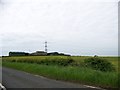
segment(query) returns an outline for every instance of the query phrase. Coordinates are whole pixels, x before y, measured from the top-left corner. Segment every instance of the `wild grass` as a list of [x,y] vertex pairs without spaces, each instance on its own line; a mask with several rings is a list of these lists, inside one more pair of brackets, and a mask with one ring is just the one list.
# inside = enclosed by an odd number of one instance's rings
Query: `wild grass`
[[[14,68],[16,69],[25,71],[31,73],[41,75],[52,78],[62,80],[77,82],[79,83],[92,85],[94,86],[98,86],[106,88],[110,87],[108,88],[118,87],[118,85],[120,78],[118,78],[118,74],[120,75],[118,71],[118,57],[99,57],[106,60],[111,63],[115,67],[116,71],[112,71],[102,72],[98,70],[94,70],[90,68],[84,67],[84,60],[90,58],[89,56],[70,56],[72,57],[64,56],[19,56],[15,57],[4,57],[2,58],[3,62],[3,66]],[[67,62],[67,66],[66,64]]]
[[11,62],[3,62],[3,66],[4,66],[20,70],[31,73],[44,76],[52,78],[59,80],[62,80],[75,82],[85,84],[96,86],[99,86],[105,88],[109,88],[118,87],[118,73],[116,72],[103,72],[95,70],[93,70],[89,68],[81,67],[82,68],[78,67],[66,66],[66,67],[54,65],[48,65],[50,66],[45,65],[33,64],[27,63]]

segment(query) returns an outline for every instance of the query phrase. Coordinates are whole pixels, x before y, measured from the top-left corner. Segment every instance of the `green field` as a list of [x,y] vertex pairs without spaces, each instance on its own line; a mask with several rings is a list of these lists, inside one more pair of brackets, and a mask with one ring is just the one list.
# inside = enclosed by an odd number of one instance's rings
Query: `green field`
[[104,72],[97,70],[92,69],[84,66],[84,60],[91,57],[87,56],[70,56],[72,57],[64,56],[19,56],[17,57],[4,57],[2,58],[3,62],[3,66],[14,68],[20,70],[26,71],[27,72],[44,76],[56,79],[61,80],[69,81],[82,84],[86,84],[90,85],[97,86],[105,88],[109,88],[118,87],[118,57],[98,57],[104,59],[111,63],[115,68],[117,70],[109,72]]
[[0,66],[2,66],[2,57],[0,57]]

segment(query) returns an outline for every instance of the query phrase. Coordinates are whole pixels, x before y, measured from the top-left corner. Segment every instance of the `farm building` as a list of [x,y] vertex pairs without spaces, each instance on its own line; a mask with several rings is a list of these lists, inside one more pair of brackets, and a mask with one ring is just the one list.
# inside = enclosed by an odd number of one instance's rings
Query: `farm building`
[[37,51],[32,53],[20,52],[9,52],[9,56],[70,56],[70,55],[62,53],[54,52],[48,53],[44,51]]
[[30,53],[20,52],[9,52],[9,56],[28,56],[29,54]]
[[30,54],[30,55],[37,56],[46,56],[47,54],[47,52],[41,51],[37,51],[35,52]]
[[54,52],[50,52],[52,53],[47,53],[48,56],[70,56],[70,55],[62,53]]

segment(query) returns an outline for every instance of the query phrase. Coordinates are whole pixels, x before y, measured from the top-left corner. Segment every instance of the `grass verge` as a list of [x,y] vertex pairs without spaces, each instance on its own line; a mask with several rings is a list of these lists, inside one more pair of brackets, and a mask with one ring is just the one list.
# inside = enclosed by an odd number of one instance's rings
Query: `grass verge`
[[105,88],[111,88],[118,87],[118,72],[103,72],[83,67],[78,67],[66,66],[66,67],[54,65],[44,65],[34,64],[36,63],[32,64],[28,63],[10,62],[5,61],[1,64],[3,64],[3,66],[13,68],[19,70],[20,70],[31,73],[44,76],[52,78],[59,80],[63,80],[68,81],[76,82],[80,83],[85,84],[96,86],[102,87]]

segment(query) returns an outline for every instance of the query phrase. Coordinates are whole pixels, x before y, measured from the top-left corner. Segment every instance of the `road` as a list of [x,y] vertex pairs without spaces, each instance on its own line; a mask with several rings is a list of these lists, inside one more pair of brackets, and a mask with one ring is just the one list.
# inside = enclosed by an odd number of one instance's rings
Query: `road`
[[2,72],[3,76],[3,80],[2,84],[7,88],[83,88],[81,89],[85,88],[89,88],[91,87],[87,87],[83,85],[72,83],[68,82],[60,81],[55,80],[46,78],[41,76],[30,74],[25,72],[12,69],[3,67],[3,71]]

